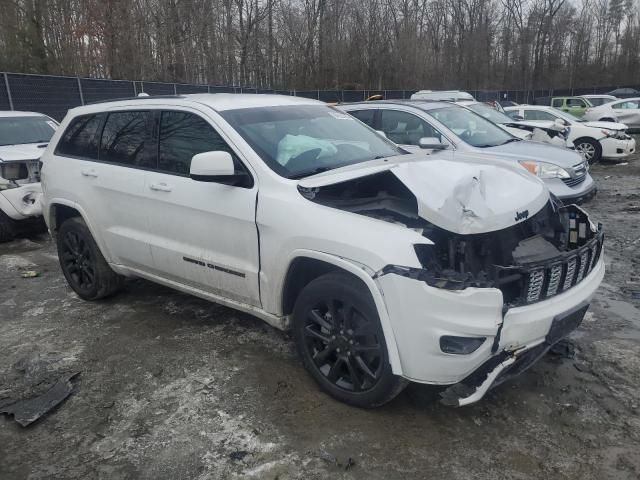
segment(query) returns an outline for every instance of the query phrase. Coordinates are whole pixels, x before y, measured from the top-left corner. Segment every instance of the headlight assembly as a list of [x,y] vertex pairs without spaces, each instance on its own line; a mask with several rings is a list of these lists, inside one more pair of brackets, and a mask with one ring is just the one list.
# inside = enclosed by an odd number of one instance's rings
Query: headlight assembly
[[519,161],[520,165],[527,169],[531,173],[542,179],[558,178],[563,179],[570,178],[570,174],[564,169],[556,165],[550,163],[533,161]]

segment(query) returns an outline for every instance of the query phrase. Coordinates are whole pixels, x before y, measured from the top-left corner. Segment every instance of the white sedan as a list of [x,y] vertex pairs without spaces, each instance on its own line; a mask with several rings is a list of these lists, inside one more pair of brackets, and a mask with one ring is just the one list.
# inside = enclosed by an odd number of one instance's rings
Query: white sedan
[[594,163],[602,158],[619,160],[627,157],[635,152],[636,144],[635,139],[626,133],[627,125],[608,121],[587,121],[583,119],[579,119],[569,114],[548,106],[521,105],[505,108],[506,114],[515,119],[523,119],[527,121],[556,121],[570,128],[568,139],[573,142],[577,151],[581,152],[589,163]]
[[588,120],[604,120],[618,122],[624,122],[629,128],[634,129],[640,128],[640,98],[627,98],[608,103],[592,108],[587,109],[585,113],[584,118]]

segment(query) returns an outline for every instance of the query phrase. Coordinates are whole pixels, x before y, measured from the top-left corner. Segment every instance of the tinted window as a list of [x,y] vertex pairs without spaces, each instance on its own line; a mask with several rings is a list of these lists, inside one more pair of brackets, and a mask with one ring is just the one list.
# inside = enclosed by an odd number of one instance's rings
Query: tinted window
[[390,110],[381,110],[381,128],[389,139],[398,144],[405,145],[419,145],[419,140],[424,137],[435,137],[441,140],[441,134],[425,121],[415,115],[405,112]]
[[558,108],[563,106],[563,99],[553,99],[552,104],[552,106]]
[[0,146],[35,143],[47,143],[53,135],[56,127],[56,123],[47,117],[36,116],[16,117],[11,116],[0,118]]
[[153,112],[128,111],[109,114],[103,130],[100,153],[100,160],[132,166],[147,168],[156,168],[156,143],[153,137],[153,127],[154,117]]
[[572,107],[586,107],[586,103],[583,100],[579,99],[568,99],[567,102],[567,106]]
[[362,122],[373,128],[374,128],[374,124],[375,110],[373,109],[366,110],[362,110],[352,111],[347,112]]
[[55,154],[78,156],[91,159],[98,159],[98,147],[99,129],[102,123],[103,115],[87,115],[75,118],[70,124],[60,139]]
[[227,151],[233,155],[232,151],[226,143],[220,136],[207,122],[197,115],[185,112],[172,111],[162,113],[160,126],[159,149],[159,170],[167,172],[188,175],[192,158],[195,154],[211,151]]

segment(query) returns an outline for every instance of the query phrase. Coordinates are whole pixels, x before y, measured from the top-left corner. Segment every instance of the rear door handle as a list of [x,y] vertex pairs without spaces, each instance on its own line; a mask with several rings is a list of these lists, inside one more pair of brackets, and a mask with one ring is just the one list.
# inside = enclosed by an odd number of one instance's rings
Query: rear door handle
[[172,190],[171,186],[163,182],[159,183],[156,183],[150,184],[149,188],[152,190],[156,191],[171,192]]
[[93,169],[88,169],[90,170],[81,170],[81,174],[86,177],[98,177],[98,176],[97,172]]

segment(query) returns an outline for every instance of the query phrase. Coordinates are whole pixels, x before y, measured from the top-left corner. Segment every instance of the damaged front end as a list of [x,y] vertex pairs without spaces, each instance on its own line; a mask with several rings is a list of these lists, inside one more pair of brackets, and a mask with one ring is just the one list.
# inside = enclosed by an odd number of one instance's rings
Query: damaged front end
[[[594,225],[584,210],[575,205],[564,205],[545,191],[537,196],[528,177],[520,178],[512,171],[502,173],[512,185],[501,186],[494,178],[498,171],[470,169],[470,175],[460,175],[446,186],[446,180],[456,176],[455,169],[435,168],[429,172],[425,164],[422,177],[414,165],[398,166],[355,178],[340,177],[340,182],[314,181],[298,187],[301,194],[312,202],[406,227],[421,235],[424,241],[412,244],[417,260],[415,265],[388,264],[376,270],[374,277],[384,290],[390,315],[396,313],[396,340],[410,351],[403,359],[404,374],[413,381],[451,385],[443,395],[443,402],[453,405],[465,405],[479,400],[490,388],[522,372],[542,356],[553,345],[578,326],[587,308],[590,296],[597,286],[602,269],[587,282],[583,282],[595,268],[602,253],[604,234],[601,225]],[[491,308],[498,312],[492,328]],[[482,298],[475,308],[471,298]],[[492,308],[485,300],[490,297],[494,299]],[[416,286],[406,283],[408,279],[417,281]]]

